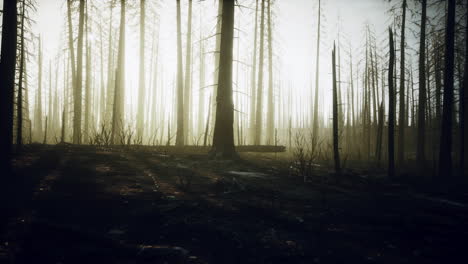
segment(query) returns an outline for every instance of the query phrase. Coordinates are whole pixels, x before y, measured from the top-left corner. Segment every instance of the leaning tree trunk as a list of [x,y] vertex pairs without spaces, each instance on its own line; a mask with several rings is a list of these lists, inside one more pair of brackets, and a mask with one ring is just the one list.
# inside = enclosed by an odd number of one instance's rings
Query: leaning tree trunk
[[446,29],[445,36],[445,57],[444,80],[444,87],[443,104],[441,133],[439,159],[439,177],[446,175],[450,177],[452,174],[452,120],[453,109],[454,87],[454,46],[455,24],[455,0],[448,0],[448,8]]
[[183,116],[184,112],[183,95],[184,94],[183,87],[182,53],[181,29],[181,19],[180,0],[177,0],[177,96],[176,94],[177,102],[177,121],[176,142],[176,146],[184,146],[184,133],[183,135],[184,127],[184,121]]
[[81,128],[82,96],[82,86],[83,54],[83,42],[84,20],[84,10],[85,2],[84,0],[80,0],[79,13],[79,24],[78,39],[77,62],[76,81],[76,85],[74,91],[74,107],[73,130],[73,144],[81,144]]
[[389,65],[388,79],[389,95],[388,133],[388,177],[393,179],[395,170],[394,157],[394,134],[395,112],[395,97],[393,80],[394,62],[395,58],[394,51],[394,46],[393,33],[391,29],[389,29],[390,54]]
[[399,122],[398,145],[398,162],[399,166],[402,166],[404,161],[404,150],[405,128],[406,124],[405,117],[406,112],[405,109],[405,33],[406,11],[406,0],[403,0],[402,9],[403,9],[402,14],[401,40],[400,47],[400,80],[399,101],[400,99],[399,106]]
[[425,49],[426,27],[426,10],[427,0],[422,0],[422,5],[421,28],[420,36],[419,59],[419,96],[418,119],[417,142],[417,147],[416,158],[421,170],[425,169],[424,168],[425,158],[425,123],[426,101],[426,87],[425,64]]
[[339,118],[337,93],[336,74],[336,61],[335,57],[336,49],[334,44],[332,52],[332,67],[333,89],[333,146],[334,160],[335,172],[337,175],[341,172],[339,152],[339,147],[338,128]]
[[216,107],[217,106],[213,141],[213,145],[211,151],[211,155],[215,157],[226,158],[233,158],[237,156],[234,146],[234,138],[233,125],[234,117],[233,113],[232,82],[233,47],[234,25],[234,1],[229,0],[223,2],[223,10],[221,34],[220,59],[217,95],[216,101],[217,101]]
[[4,1],[3,10],[2,32],[1,49],[0,76],[0,84],[2,88],[0,92],[0,167],[0,171],[3,172],[10,173],[11,165],[11,159],[13,136],[13,103],[15,83],[15,78],[16,56],[17,50],[16,46],[17,36],[17,0],[7,1]]
[[258,79],[257,98],[256,115],[256,119],[254,145],[260,145],[261,143],[262,125],[263,121],[262,117],[263,103],[263,76],[264,54],[264,27],[265,29],[264,17],[265,9],[264,11],[265,0],[262,0],[261,5],[260,40],[259,66]]
[[139,69],[139,84],[138,105],[137,116],[136,120],[137,126],[137,138],[142,140],[143,136],[143,125],[145,118],[144,108],[145,104],[145,0],[141,0],[140,3],[140,45],[139,50],[140,48]]

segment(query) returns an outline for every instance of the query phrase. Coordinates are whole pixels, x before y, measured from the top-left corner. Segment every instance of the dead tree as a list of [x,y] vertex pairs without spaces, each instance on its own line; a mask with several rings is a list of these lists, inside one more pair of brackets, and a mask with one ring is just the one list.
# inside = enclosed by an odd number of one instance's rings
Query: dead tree
[[318,15],[317,17],[318,21],[317,32],[316,53],[316,62],[315,83],[315,92],[313,108],[313,129],[312,136],[313,144],[312,142],[313,147],[315,147],[318,140],[318,127],[319,129],[318,115],[319,107],[318,109],[319,87],[319,65],[320,43],[320,32],[321,10],[321,4],[320,6],[321,1],[319,0],[318,5]]
[[402,7],[402,21],[401,32],[400,55],[400,79],[399,102],[399,122],[398,145],[398,163],[400,166],[403,165],[404,159],[404,151],[405,129],[406,123],[405,116],[406,112],[405,111],[405,33],[406,13],[407,1],[403,0]]
[[216,99],[217,103],[216,115],[212,149],[209,154],[213,157],[228,158],[233,158],[238,157],[234,147],[234,137],[233,126],[234,116],[233,112],[232,83],[233,46],[234,26],[234,1],[223,1],[223,10],[221,34],[220,59],[217,95]]
[[177,0],[177,18],[176,16],[177,22],[177,93],[176,97],[177,103],[177,121],[176,142],[176,146],[184,146],[184,133],[183,135],[184,127],[184,119],[183,117],[184,113],[183,94],[184,94],[183,85],[182,52],[181,27],[181,19],[180,0]]
[[254,130],[255,125],[256,105],[256,85],[257,55],[257,47],[258,17],[257,19],[258,13],[258,0],[256,0],[255,15],[254,37],[252,62],[251,83],[250,109],[250,137],[252,141],[250,142],[254,143],[255,133],[255,128]]
[[139,84],[138,105],[137,116],[136,120],[137,130],[137,138],[143,138],[143,124],[145,117],[144,109],[145,103],[145,0],[141,0],[140,3],[140,45],[139,50],[140,48],[139,69]]
[[0,151],[0,171],[4,173],[8,176],[11,168],[11,159],[13,136],[13,103],[15,84],[15,75],[17,44],[17,0],[12,0],[10,1],[4,1],[2,19],[1,61],[0,64],[0,70],[1,80],[0,84],[2,88],[0,92],[0,146],[2,151]]
[[268,0],[267,20],[268,28],[268,70],[269,74],[268,87],[268,95],[267,118],[267,122],[266,126],[267,132],[266,136],[267,140],[267,144],[274,144],[274,106],[273,83],[273,65],[272,38],[272,29],[271,14],[271,10],[272,0]]
[[426,86],[425,63],[425,49],[426,27],[426,10],[427,0],[422,0],[422,7],[420,40],[419,55],[419,99],[418,116],[417,145],[416,158],[419,165],[421,169],[424,169],[425,159],[425,123],[426,101]]
[[77,60],[76,81],[76,85],[74,91],[74,100],[73,137],[73,144],[81,144],[81,128],[82,96],[82,85],[83,55],[83,51],[84,17],[84,12],[85,0],[80,0],[79,11],[79,20],[78,41]]
[[21,10],[21,18],[20,41],[20,60],[18,85],[17,102],[17,124],[16,139],[17,151],[20,152],[22,147],[23,141],[23,88],[24,90],[23,84],[23,80],[25,71],[24,67],[25,61],[25,41],[24,34],[25,24],[24,26],[25,18],[25,8],[26,4],[23,0]]
[[393,80],[394,62],[395,58],[394,51],[394,46],[393,33],[391,29],[389,29],[390,56],[389,61],[388,81],[389,93],[389,97],[388,132],[388,177],[393,179],[395,171],[394,152],[394,133],[395,111],[395,96]]
[[265,25],[264,21],[265,5],[265,0],[262,0],[261,5],[260,31],[260,40],[259,63],[258,80],[257,95],[256,118],[254,145],[261,145],[261,139],[263,123],[263,84],[264,50],[264,31]]
[[339,148],[338,124],[339,118],[337,93],[336,72],[336,60],[335,55],[336,49],[334,44],[332,52],[332,58],[333,92],[333,146],[334,160],[335,172],[337,175],[341,173],[340,163]]
[[184,87],[184,100],[183,98],[184,106],[184,115],[183,113],[184,123],[183,128],[184,142],[188,145],[190,130],[189,132],[191,122],[190,117],[191,91],[191,61],[192,51],[191,53],[192,45],[192,35],[191,33],[192,29],[191,24],[192,26],[192,0],[189,0],[189,4],[187,26],[186,52],[186,61]]
[[448,0],[447,21],[445,33],[445,56],[444,79],[444,92],[443,101],[442,120],[439,157],[439,177],[446,175],[450,177],[452,174],[452,124],[454,89],[454,46],[455,24],[455,7],[456,5],[455,0]]

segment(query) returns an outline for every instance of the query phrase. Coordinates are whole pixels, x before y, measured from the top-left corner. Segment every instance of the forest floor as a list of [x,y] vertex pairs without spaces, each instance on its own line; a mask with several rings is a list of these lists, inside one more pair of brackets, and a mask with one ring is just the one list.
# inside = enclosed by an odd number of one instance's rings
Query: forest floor
[[303,178],[290,175],[288,168],[290,163],[283,155],[242,153],[239,161],[210,160],[205,153],[161,152],[156,148],[108,148],[61,144],[53,146],[27,145],[20,156],[15,157],[15,179],[4,193],[10,202],[0,208],[0,263],[302,263],[468,263],[467,241],[468,235],[468,187],[425,188],[403,180],[387,181],[382,171],[348,170],[337,180],[325,166],[316,166],[316,176],[304,183]]

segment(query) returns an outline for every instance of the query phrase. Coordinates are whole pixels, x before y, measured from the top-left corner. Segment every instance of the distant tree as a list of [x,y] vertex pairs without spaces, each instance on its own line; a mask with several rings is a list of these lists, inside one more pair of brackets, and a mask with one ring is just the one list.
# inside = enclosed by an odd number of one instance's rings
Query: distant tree
[[233,133],[234,110],[232,94],[232,75],[233,53],[234,19],[234,0],[224,0],[223,4],[220,55],[219,75],[218,79],[219,83],[217,91],[216,106],[217,106],[213,141],[213,145],[210,153],[212,157],[229,158],[233,158],[237,157],[234,145],[234,131]]
[[316,54],[316,61],[315,66],[316,64],[315,81],[315,90],[313,107],[312,134],[313,146],[315,147],[316,144],[318,140],[318,134],[319,124],[318,115],[319,107],[318,109],[319,87],[319,65],[320,43],[320,35],[321,7],[321,1],[319,0],[318,3],[318,14],[317,18],[318,20],[317,31]]
[[273,43],[272,36],[272,31],[271,10],[272,0],[268,0],[267,20],[268,28],[268,70],[269,74],[268,87],[268,95],[267,118],[267,123],[266,127],[267,131],[267,144],[274,144],[274,111],[275,113],[274,106],[273,83],[273,60],[272,41]]
[[452,174],[452,128],[454,88],[454,46],[455,24],[455,7],[456,5],[455,0],[448,0],[447,19],[445,33],[445,56],[444,79],[443,109],[442,114],[442,120],[439,157],[439,178],[444,175],[451,176]]
[[20,56],[19,61],[20,59],[19,74],[18,84],[17,103],[17,124],[16,139],[17,151],[20,152],[23,144],[23,90],[25,68],[24,63],[25,65],[25,39],[24,35],[25,27],[25,8],[26,4],[23,0],[21,7],[21,18],[20,41]]
[[255,129],[256,101],[256,82],[257,60],[257,49],[258,17],[257,19],[258,13],[258,0],[256,0],[255,15],[254,38],[253,49],[252,64],[251,81],[250,85],[251,85],[250,108],[250,137],[252,141],[250,141],[254,144],[255,133],[256,133]]
[[115,82],[114,99],[113,111],[111,140],[113,144],[121,143],[122,138],[123,122],[124,105],[125,77],[125,24],[126,12],[126,0],[120,0],[121,8],[121,12],[120,17],[118,54],[117,63],[116,80]]
[[191,63],[192,51],[191,53],[192,47],[192,26],[191,28],[192,22],[192,0],[189,0],[187,27],[186,51],[186,61],[184,87],[184,127],[183,125],[184,131],[184,142],[188,145],[190,130],[190,126],[191,122],[190,117],[191,93]]
[[393,80],[394,64],[395,59],[394,50],[394,46],[393,33],[391,29],[389,29],[390,56],[389,63],[388,79],[389,95],[388,133],[388,177],[393,179],[395,171],[394,152],[394,134],[395,112],[395,96]]
[[183,85],[182,52],[181,27],[181,19],[180,0],[176,0],[177,6],[177,93],[176,97],[177,103],[177,121],[176,142],[176,146],[184,146],[184,121],[183,116],[184,112],[183,93],[184,95]]
[[0,91],[0,149],[0,173],[3,175],[8,175],[11,170],[11,159],[13,139],[13,103],[15,84],[15,78],[16,58],[17,50],[16,46],[17,42],[17,0],[5,0],[3,5],[2,26],[1,54],[0,69],[0,86],[2,87]]
[[144,129],[143,130],[143,125],[145,118],[144,108],[145,104],[145,0],[140,0],[140,45],[139,50],[140,48],[139,69],[139,78],[138,82],[139,84],[138,103],[137,116],[136,120],[137,126],[137,138],[142,138]]

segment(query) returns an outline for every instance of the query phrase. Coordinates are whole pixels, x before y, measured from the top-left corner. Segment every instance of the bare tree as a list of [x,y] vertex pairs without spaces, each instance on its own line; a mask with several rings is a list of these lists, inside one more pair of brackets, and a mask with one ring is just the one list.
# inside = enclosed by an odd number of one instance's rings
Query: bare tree
[[394,133],[395,111],[395,96],[393,80],[394,63],[395,59],[394,50],[394,46],[393,33],[391,29],[389,29],[390,56],[389,63],[388,79],[389,95],[388,133],[388,177],[393,179],[395,171],[394,152]]

